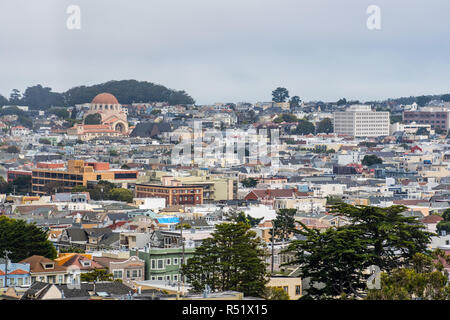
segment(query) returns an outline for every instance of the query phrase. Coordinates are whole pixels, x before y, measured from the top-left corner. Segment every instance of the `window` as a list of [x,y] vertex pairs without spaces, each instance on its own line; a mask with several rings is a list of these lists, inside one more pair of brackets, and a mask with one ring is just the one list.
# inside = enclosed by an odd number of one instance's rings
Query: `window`
[[173,275],[173,279],[174,281],[178,281],[178,275]]
[[23,278],[18,278],[18,286],[22,286],[23,284]]
[[156,269],[156,260],[152,259],[151,262],[151,269]]
[[283,290],[287,293],[288,293],[288,286],[283,286]]
[[127,270],[126,274],[127,278],[131,278],[130,275],[130,270]]
[[171,265],[171,259],[169,258],[167,259],[166,260],[166,265]]
[[301,286],[300,285],[296,285],[296,293],[294,294],[299,295],[301,294]]
[[173,265],[178,265],[178,258],[173,258]]
[[114,269],[113,274],[114,279],[122,279],[123,275],[122,270],[115,270]]
[[156,278],[157,277],[153,276],[151,278],[152,281],[156,280]]
[[170,281],[170,275],[167,275],[166,277],[166,281]]
[[158,259],[157,262],[157,269],[163,269],[164,267],[164,260],[162,259]]
[[162,281],[163,279],[163,277],[162,276],[158,276],[157,279],[157,280]]

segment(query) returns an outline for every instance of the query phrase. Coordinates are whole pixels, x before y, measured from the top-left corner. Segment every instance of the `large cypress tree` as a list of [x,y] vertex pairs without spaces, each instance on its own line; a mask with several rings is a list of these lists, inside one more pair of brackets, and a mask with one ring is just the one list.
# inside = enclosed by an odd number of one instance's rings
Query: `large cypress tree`
[[56,258],[57,254],[56,250],[52,243],[48,240],[46,232],[34,224],[30,224],[22,220],[17,220],[9,218],[5,216],[0,216],[0,253],[2,253],[6,250],[10,251],[9,258],[12,262],[17,262],[27,258],[33,255],[40,255],[52,259]]
[[186,278],[187,282],[193,287],[192,292],[201,292],[207,284],[213,291],[216,290],[222,291],[231,290],[242,292],[247,296],[262,296],[265,291],[265,285],[268,281],[265,260],[266,252],[261,241],[251,229],[248,224],[239,222],[237,223],[224,223],[216,226],[216,231],[212,234],[212,238],[205,239],[201,246],[196,249],[194,256],[187,261],[187,264],[182,266],[182,273]]
[[408,217],[402,214],[408,209],[400,205],[387,208],[382,208],[367,206],[354,206],[344,203],[338,203],[332,207],[332,212],[337,215],[347,217],[351,224],[329,229],[322,233],[317,230],[312,230],[300,223],[304,227],[298,232],[306,237],[306,239],[293,241],[286,251],[294,252],[297,258],[290,263],[299,266],[300,276],[305,279],[309,279],[312,285],[307,291],[306,297],[318,299],[329,298],[335,298],[343,294],[349,297],[364,297],[367,292],[366,282],[369,276],[366,272],[370,266],[375,265],[379,267],[381,271],[390,272],[395,269],[412,266],[416,254],[432,255],[428,247],[432,234],[423,230],[424,226],[414,217]]

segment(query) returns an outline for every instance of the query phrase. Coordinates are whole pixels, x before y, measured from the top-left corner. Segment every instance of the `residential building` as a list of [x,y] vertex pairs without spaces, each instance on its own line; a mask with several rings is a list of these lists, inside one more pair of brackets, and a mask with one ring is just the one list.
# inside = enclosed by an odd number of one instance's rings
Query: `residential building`
[[[145,261],[145,280],[175,281],[173,282],[181,281],[181,267],[183,259],[183,249],[179,247],[177,248],[152,248],[146,247],[145,249],[139,250],[131,250],[130,255],[132,256],[136,256]],[[184,248],[184,257],[185,261],[192,257],[195,251],[195,248]]]

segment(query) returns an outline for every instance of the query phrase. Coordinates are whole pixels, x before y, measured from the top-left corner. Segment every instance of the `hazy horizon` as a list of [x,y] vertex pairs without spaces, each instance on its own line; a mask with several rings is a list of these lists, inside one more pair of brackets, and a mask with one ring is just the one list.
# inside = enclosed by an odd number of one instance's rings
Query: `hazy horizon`
[[[39,84],[50,87],[56,92],[62,92],[76,86],[97,84],[112,80],[133,79],[152,82],[177,90],[185,90],[199,104],[211,104],[217,102],[246,102],[271,101],[271,91],[280,86],[287,88],[291,96],[298,95],[305,101],[336,101],[344,97],[348,100],[372,101],[403,97],[449,93],[450,45],[446,39],[450,32],[450,22],[447,18],[450,2],[442,0],[421,1],[349,0],[338,2],[331,0],[300,1],[296,0],[270,0],[222,1],[192,0],[188,2],[179,0],[131,1],[44,0],[36,2],[22,0],[8,1],[0,2],[0,17],[4,25],[0,30],[1,70],[0,93],[8,98],[12,89],[19,89],[22,93],[27,87]],[[381,7],[381,30],[370,31],[366,26],[368,15],[365,11],[370,4]],[[69,16],[65,11],[69,5],[78,5],[81,10],[81,30],[68,30],[65,24]]]

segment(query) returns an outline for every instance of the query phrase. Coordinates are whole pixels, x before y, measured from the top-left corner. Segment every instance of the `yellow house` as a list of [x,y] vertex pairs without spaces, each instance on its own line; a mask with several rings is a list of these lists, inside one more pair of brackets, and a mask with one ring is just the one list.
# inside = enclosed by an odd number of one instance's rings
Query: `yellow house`
[[277,276],[272,276],[266,286],[267,288],[273,287],[282,288],[289,296],[290,300],[298,300],[302,295],[302,282],[301,278],[297,277]]

